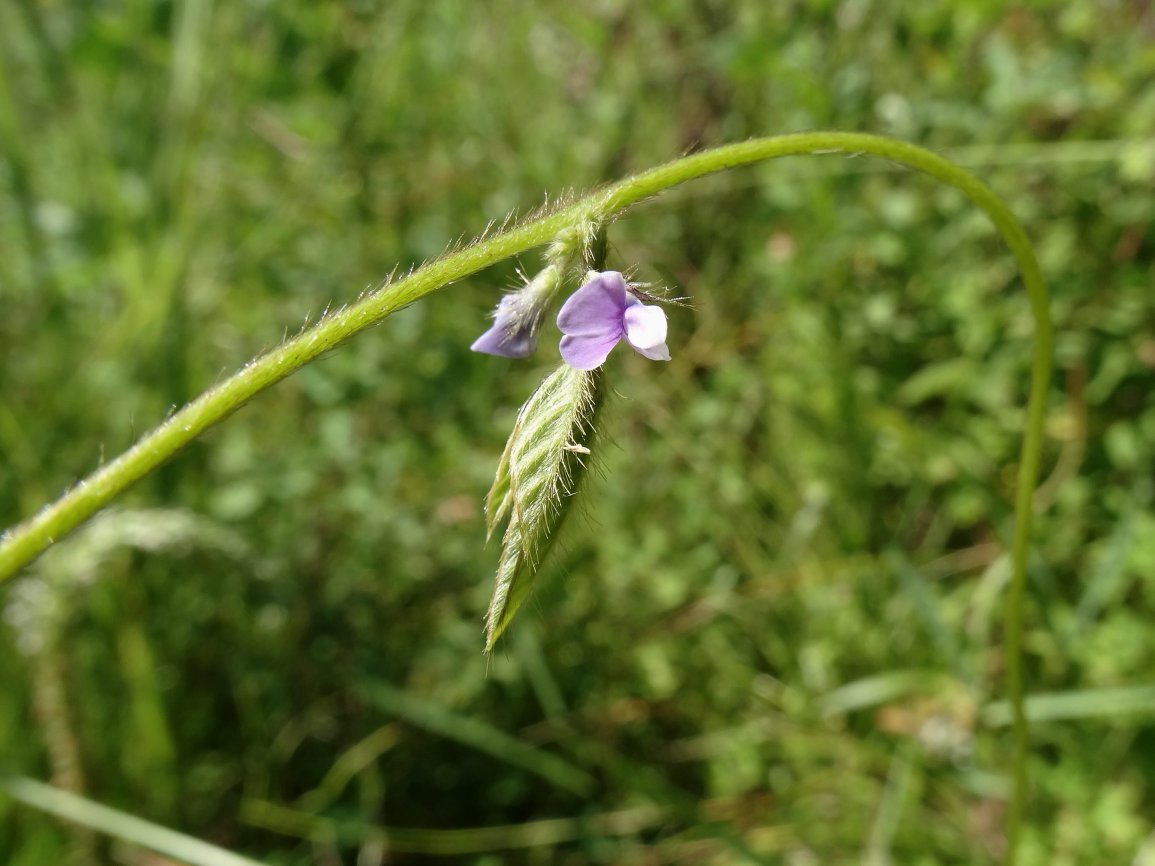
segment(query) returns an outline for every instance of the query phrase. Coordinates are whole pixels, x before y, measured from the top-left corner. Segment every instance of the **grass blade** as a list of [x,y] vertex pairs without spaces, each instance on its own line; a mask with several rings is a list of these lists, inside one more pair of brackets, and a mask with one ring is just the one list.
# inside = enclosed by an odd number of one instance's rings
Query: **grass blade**
[[178,832],[31,779],[20,777],[0,778],[0,790],[19,802],[67,821],[78,824],[193,866],[262,866],[258,862]]

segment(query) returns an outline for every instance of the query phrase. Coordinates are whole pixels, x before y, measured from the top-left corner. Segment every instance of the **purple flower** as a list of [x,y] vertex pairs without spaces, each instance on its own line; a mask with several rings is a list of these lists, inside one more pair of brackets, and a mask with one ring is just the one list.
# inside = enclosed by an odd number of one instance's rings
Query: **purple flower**
[[601,365],[618,342],[624,338],[636,351],[650,359],[667,361],[671,358],[666,344],[667,326],[666,314],[660,307],[644,304],[629,291],[629,287],[622,274],[615,271],[589,273],[586,282],[563,304],[556,323],[564,335],[559,346],[565,363],[578,370],[592,370]]
[[532,354],[536,346],[536,330],[541,317],[520,315],[518,295],[510,294],[502,298],[494,314],[494,324],[476,340],[470,347],[472,351],[510,358],[525,358]]
[[554,266],[548,266],[523,288],[502,298],[493,314],[494,324],[471,345],[472,351],[510,358],[525,358],[532,354],[536,347],[536,333],[548,306],[560,284],[560,270]]

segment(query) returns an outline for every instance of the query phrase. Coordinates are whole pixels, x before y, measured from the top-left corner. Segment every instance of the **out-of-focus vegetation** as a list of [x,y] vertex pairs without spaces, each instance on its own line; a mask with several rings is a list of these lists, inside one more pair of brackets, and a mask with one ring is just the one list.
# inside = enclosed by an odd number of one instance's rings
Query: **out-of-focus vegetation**
[[[548,334],[534,362],[512,363],[468,352],[516,263],[489,271],[407,310],[268,393],[137,488],[122,504],[0,591],[0,771],[36,777],[274,864],[744,862],[741,845],[781,864],[991,863],[999,855],[1009,746],[1002,690],[1001,604],[1032,327],[1010,257],[961,196],[874,162],[829,157],[788,161],[697,183],[613,226],[611,263],[691,298],[693,309],[672,312],[669,366],[616,352],[600,468],[534,599],[492,660],[479,650],[496,549],[483,547],[481,503],[516,410],[557,356]],[[1134,0],[1030,4],[665,0],[661,2],[135,2],[5,1],[0,13],[0,526],[25,517],[189,398],[325,309],[504,216],[705,145],[820,126],[894,134],[957,156],[1006,197],[1038,243],[1060,333],[1025,644],[1036,732],[1027,863],[1155,863],[1155,518],[1150,511],[1155,442],[1155,11]],[[140,856],[0,799],[0,860],[16,866]]]

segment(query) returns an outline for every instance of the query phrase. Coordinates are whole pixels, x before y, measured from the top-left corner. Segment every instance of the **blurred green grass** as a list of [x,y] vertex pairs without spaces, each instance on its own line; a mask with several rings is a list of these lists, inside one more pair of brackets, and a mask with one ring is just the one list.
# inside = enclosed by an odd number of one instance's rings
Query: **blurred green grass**
[[[492,662],[479,653],[495,550],[484,548],[480,504],[515,411],[552,361],[512,364],[467,352],[516,263],[496,268],[408,310],[275,389],[138,487],[116,524],[144,529],[82,536],[2,593],[9,620],[0,633],[0,769],[72,782],[95,799],[273,863],[400,862],[741,862],[735,840],[779,863],[987,863],[997,858],[1009,739],[999,724],[1001,595],[1031,324],[1011,263],[980,216],[929,182],[855,159],[793,160],[702,182],[641,208],[613,228],[611,263],[691,297],[693,310],[673,313],[670,366],[615,356],[607,451],[536,598]],[[326,308],[503,217],[697,147],[776,132],[828,126],[892,134],[960,156],[1005,195],[1036,241],[1055,297],[1058,355],[1026,641],[1031,689],[1040,692],[1027,863],[1152,863],[1155,569],[1154,452],[1155,21],[1145,3],[735,2],[464,4],[442,0],[341,3],[8,1],[0,20],[0,524],[17,522],[183,402]],[[0,800],[0,860],[35,866],[73,855],[129,856]],[[44,649],[27,654],[41,623],[20,593],[60,599]],[[576,772],[594,787],[559,785],[542,766]],[[165,535],[166,518],[214,529]]]

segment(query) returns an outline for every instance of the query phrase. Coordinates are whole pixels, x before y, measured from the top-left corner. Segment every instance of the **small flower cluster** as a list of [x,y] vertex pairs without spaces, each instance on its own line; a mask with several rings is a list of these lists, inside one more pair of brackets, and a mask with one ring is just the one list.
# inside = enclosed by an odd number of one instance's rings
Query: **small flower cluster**
[[[557,317],[557,324],[563,335],[560,344],[561,357],[572,368],[583,371],[593,370],[603,364],[614,347],[624,339],[635,351],[652,360],[669,361],[670,355],[666,344],[667,316],[660,307],[643,303],[636,288],[618,271],[591,271],[583,284],[563,305]],[[537,330],[561,281],[561,269],[550,264],[522,290],[503,297],[495,311],[493,325],[472,344],[471,350],[509,358],[526,358],[535,350]]]
[[[539,565],[572,502],[580,481],[587,473],[595,435],[595,419],[607,387],[600,369],[616,345],[623,341],[651,360],[669,361],[666,314],[661,307],[643,302],[654,299],[616,271],[589,271],[582,284],[562,305],[556,319],[561,334],[560,351],[564,363],[546,378],[521,409],[498,466],[494,482],[486,501],[487,536],[504,524],[501,553],[486,622],[486,652],[491,651],[537,583]],[[545,269],[518,291],[502,298],[494,313],[492,326],[472,344],[473,351],[511,358],[525,358],[535,351],[538,330],[565,279],[581,256],[588,263],[604,262],[604,232],[575,229],[557,240],[548,255]]]

